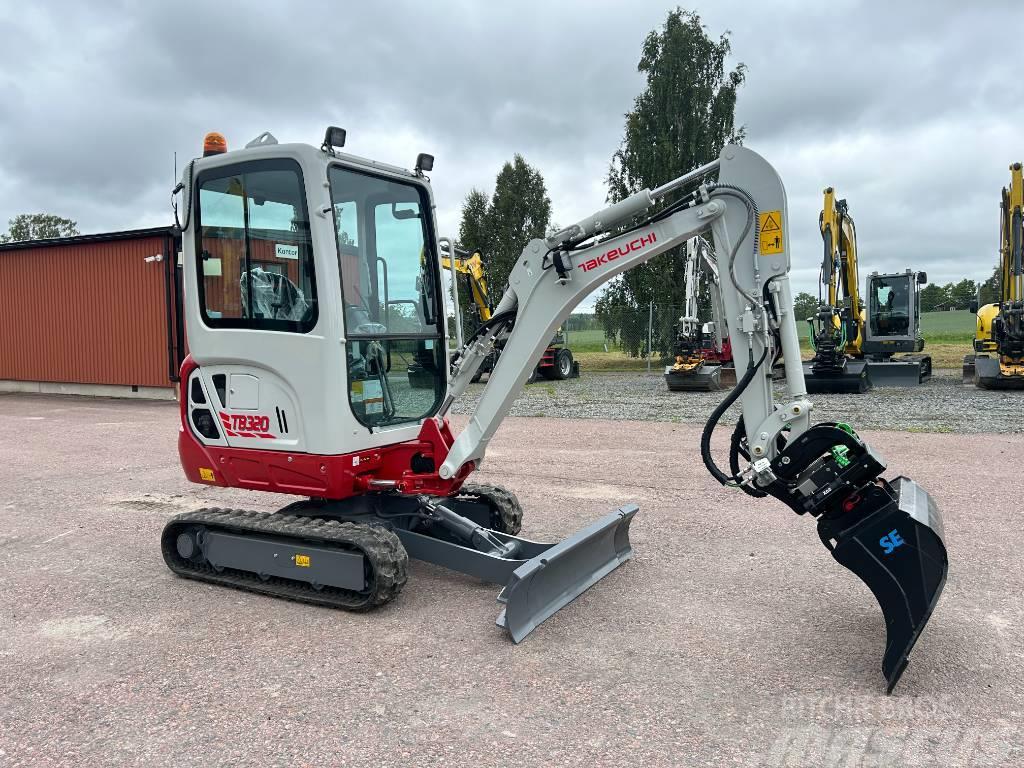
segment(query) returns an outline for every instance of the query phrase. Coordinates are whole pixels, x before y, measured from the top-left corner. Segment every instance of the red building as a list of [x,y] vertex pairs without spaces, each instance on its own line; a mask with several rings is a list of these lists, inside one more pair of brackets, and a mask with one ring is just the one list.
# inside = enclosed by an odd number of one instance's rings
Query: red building
[[3,244],[0,248],[0,391],[23,391],[173,398],[178,366],[184,347],[179,282],[173,234],[169,227]]

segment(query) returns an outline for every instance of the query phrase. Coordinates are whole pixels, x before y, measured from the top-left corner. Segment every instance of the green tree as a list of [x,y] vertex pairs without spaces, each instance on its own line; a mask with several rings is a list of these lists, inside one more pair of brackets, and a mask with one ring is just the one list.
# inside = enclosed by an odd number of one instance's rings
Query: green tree
[[[488,195],[473,187],[463,203],[458,242],[462,248],[471,252],[480,251],[485,260],[489,249],[487,216],[489,205]],[[454,277],[458,291],[460,311],[463,317],[463,328],[466,333],[472,332],[479,325],[479,315],[475,307],[467,276],[455,273]]]
[[951,283],[945,287],[948,293],[950,306],[955,309],[962,310],[968,309],[971,301],[975,299],[977,295],[977,284],[973,281],[969,279],[964,279],[956,283]]
[[949,300],[945,287],[939,285],[935,283],[930,283],[922,288],[920,300],[921,302],[921,312],[927,312],[937,311],[947,308]]
[[529,240],[545,237],[551,217],[551,204],[542,174],[527,163],[521,155],[516,154],[511,162],[506,163],[496,177],[494,193],[486,216],[488,251],[484,253],[484,262],[489,288],[496,303],[503,292],[513,267]]
[[989,279],[980,284],[979,300],[979,304],[982,305],[999,302],[1001,294],[1001,268],[997,265]]
[[[737,92],[745,77],[745,66],[741,63],[727,72],[725,63],[732,49],[727,32],[714,41],[707,33],[698,14],[678,8],[670,12],[662,28],[651,32],[644,42],[637,70],[646,75],[646,86],[626,116],[624,139],[610,162],[608,200],[614,203],[644,188],[653,188],[717,157],[727,142],[741,143],[745,130],[735,127],[734,116]],[[646,328],[649,302],[655,303],[655,348],[667,355],[674,341],[672,330],[675,310],[685,302],[684,260],[679,247],[623,274],[607,287],[595,307],[610,338],[620,334],[625,343],[629,324],[640,322]],[[634,355],[647,343],[630,345]]]
[[76,222],[53,214],[38,213],[34,214],[20,214],[9,220],[9,229],[7,234],[0,234],[0,242],[14,242],[74,236],[79,234]]
[[798,325],[814,315],[817,311],[820,303],[818,298],[807,292],[799,292],[794,299],[794,317]]
[[487,195],[483,192],[474,188],[469,193],[464,201],[458,239],[461,247],[469,251],[480,250],[484,255],[488,252],[488,238],[487,217],[489,202]]

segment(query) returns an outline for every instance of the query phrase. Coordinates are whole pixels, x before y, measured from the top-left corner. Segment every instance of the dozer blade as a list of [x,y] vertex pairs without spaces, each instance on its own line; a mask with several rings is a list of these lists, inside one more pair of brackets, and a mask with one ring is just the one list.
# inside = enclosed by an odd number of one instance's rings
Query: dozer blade
[[815,371],[811,362],[803,363],[806,388],[808,393],[815,394],[826,393],[849,394],[862,394],[868,391],[871,385],[866,361],[849,359],[841,369],[834,371]]
[[[507,629],[514,642],[518,643],[545,620],[633,556],[629,536],[629,525],[639,509],[636,505],[626,505],[558,543],[553,544],[537,542],[491,530],[484,531],[470,521],[437,504],[433,507],[443,520],[455,521],[455,525],[447,527],[449,532],[474,529],[461,543],[434,530],[423,531],[395,530],[410,557],[439,565],[503,587],[497,599],[505,605],[495,623]],[[481,534],[499,547],[485,551],[469,545],[468,540],[479,540]]]
[[926,376],[924,366],[919,361],[892,359],[888,361],[872,361],[868,363],[868,375],[872,387],[884,388],[889,387],[913,387],[924,383],[931,375]]
[[974,384],[975,372],[975,354],[968,354],[963,358],[962,373],[962,383],[965,385]]
[[907,665],[910,652],[931,615],[945,584],[948,566],[941,516],[929,494],[914,481],[901,477],[892,482],[895,499],[881,487],[875,486],[856,502],[849,515],[857,521],[842,528],[842,518],[819,520],[819,534],[837,561],[852,571],[868,586],[881,607],[887,628],[887,639],[882,669],[887,685],[887,693],[891,693]]
[[722,367],[718,365],[705,365],[694,371],[680,372],[674,372],[670,370],[665,373],[665,379],[669,391],[715,391],[722,389],[721,374]]
[[629,538],[629,526],[638,509],[637,505],[626,505],[525,562],[514,571],[497,599],[506,605],[495,623],[507,629],[514,642],[519,643],[540,624],[633,556]]

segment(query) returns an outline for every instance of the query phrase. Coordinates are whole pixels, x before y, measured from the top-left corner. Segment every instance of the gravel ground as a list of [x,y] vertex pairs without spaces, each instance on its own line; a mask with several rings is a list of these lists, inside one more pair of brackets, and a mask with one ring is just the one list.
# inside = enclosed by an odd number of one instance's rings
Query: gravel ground
[[696,458],[699,426],[672,423],[536,418],[507,419],[495,436],[479,479],[514,489],[527,511],[523,534],[538,539],[559,539],[627,501],[641,504],[632,532],[635,557],[515,646],[494,625],[496,588],[415,562],[406,589],[393,603],[367,614],[347,614],[175,579],[157,551],[160,529],[174,512],[209,505],[275,510],[288,498],[187,484],[177,464],[175,404],[8,395],[0,397],[0,738],[1,766],[474,766],[923,766],[1024,765],[1024,655],[1021,651],[1024,529],[1006,500],[1024,494],[1020,476],[1006,472],[1007,459],[1024,451],[1024,437],[867,432],[864,437],[890,459],[890,470],[914,477],[932,493],[943,512],[951,565],[950,582],[894,696],[886,698],[879,668],[884,642],[884,622],[866,587],[833,562],[816,538],[812,523],[769,499],[756,501],[714,483]]
[[[918,432],[973,433],[1024,433],[1024,393],[1009,391],[989,391],[962,385],[960,371],[937,371],[930,381],[920,387],[875,389],[864,395],[811,395],[815,408],[812,421],[844,421],[859,429],[882,429]],[[541,380],[526,387],[512,409],[512,415],[667,421],[683,423],[703,423],[724,396],[725,392],[669,392],[661,375],[641,373],[585,373],[578,379],[553,382]],[[455,413],[471,413],[484,384],[474,385],[455,409]],[[723,423],[734,423],[739,414],[738,406],[733,406],[723,419]]]

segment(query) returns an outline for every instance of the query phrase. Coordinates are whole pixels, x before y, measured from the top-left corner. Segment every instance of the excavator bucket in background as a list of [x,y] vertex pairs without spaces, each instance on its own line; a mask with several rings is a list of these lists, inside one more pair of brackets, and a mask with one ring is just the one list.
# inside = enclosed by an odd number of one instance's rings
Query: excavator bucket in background
[[[694,369],[686,370],[674,370],[672,366],[666,366],[665,379],[669,391],[716,391],[723,388],[722,375],[723,366],[704,363]],[[735,384],[735,373],[733,368],[733,384]]]
[[1024,375],[1006,375],[1000,363],[999,357],[995,355],[978,354],[975,358],[974,363],[975,371],[973,383],[978,387],[983,389],[1006,390],[1019,390],[1024,389]]
[[[882,668],[887,684],[887,693],[891,693],[907,665],[910,653],[941,595],[949,571],[941,516],[929,494],[915,482],[900,476],[891,483],[892,493],[876,485],[857,501],[851,515],[819,520],[818,535],[837,561],[852,571],[868,586],[881,607],[886,624],[887,638]],[[855,523],[844,525],[843,520],[854,517]]]
[[868,371],[868,365],[866,361],[847,358],[840,368],[816,369],[812,360],[803,363],[805,381],[807,392],[813,394],[826,393],[849,394],[864,394],[871,388],[871,382]]

